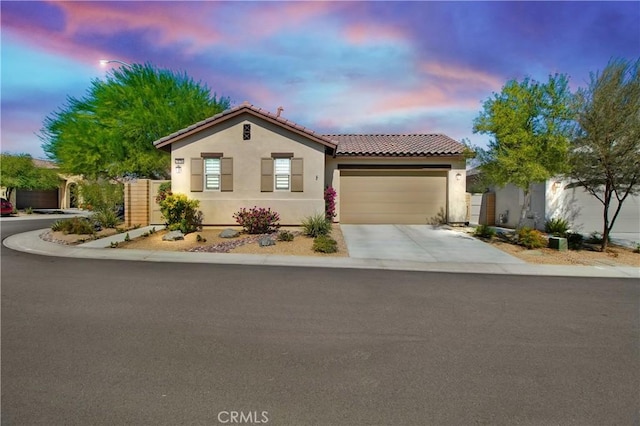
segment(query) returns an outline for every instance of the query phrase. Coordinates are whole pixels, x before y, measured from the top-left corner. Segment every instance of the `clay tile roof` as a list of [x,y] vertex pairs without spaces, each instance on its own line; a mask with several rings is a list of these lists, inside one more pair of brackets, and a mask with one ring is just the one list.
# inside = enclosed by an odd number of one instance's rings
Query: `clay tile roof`
[[355,134],[346,135],[324,135],[329,139],[333,140],[338,145],[335,156],[417,156],[460,155],[464,153],[465,146],[444,134],[423,134],[391,135],[379,134],[375,135]]
[[256,107],[245,101],[241,104],[210,117],[157,140],[153,143],[156,148],[160,148],[167,149],[167,146],[185,137],[216,124],[243,112],[248,112],[273,122],[276,122],[282,126],[296,132],[304,135],[320,143],[333,149],[335,148],[335,142],[330,139],[311,130],[263,109]]

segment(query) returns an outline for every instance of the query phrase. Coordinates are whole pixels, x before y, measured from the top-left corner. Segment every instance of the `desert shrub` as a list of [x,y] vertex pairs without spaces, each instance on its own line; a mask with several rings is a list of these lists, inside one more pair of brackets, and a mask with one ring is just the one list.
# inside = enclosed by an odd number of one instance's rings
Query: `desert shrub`
[[65,226],[65,221],[63,220],[56,220],[51,226],[51,230],[55,232],[58,232],[63,231],[63,230]]
[[169,194],[159,203],[161,212],[166,222],[168,230],[179,230],[186,234],[196,231],[202,227],[202,212],[198,211],[199,200],[190,200],[185,194]]
[[327,221],[333,221],[333,219],[336,215],[336,206],[335,199],[337,194],[335,190],[330,186],[326,188],[324,193],[325,207],[325,215]]
[[60,220],[56,221],[50,228],[54,231],[60,231],[66,234],[91,234],[95,233],[95,227],[93,222],[91,219],[83,217],[74,217],[68,219]]
[[593,244],[600,244],[603,242],[603,238],[602,234],[596,231],[595,231],[590,234],[588,239],[587,240],[588,243]]
[[31,207],[26,207],[25,210],[25,214],[29,215],[33,214],[33,208]]
[[304,218],[302,222],[302,226],[304,234],[310,237],[314,238],[319,236],[326,235],[331,231],[332,225],[331,221],[327,220],[326,216],[320,213]]
[[567,238],[567,244],[569,249],[572,250],[578,250],[582,249],[584,242],[584,238],[580,233],[572,232],[566,232],[565,234],[565,238]]
[[289,242],[294,240],[294,235],[292,232],[285,230],[278,232],[277,239],[277,241],[282,241]]
[[203,237],[199,234],[197,234],[196,239],[197,242],[202,243],[206,242],[207,240],[207,239]]
[[236,221],[242,227],[244,231],[250,234],[259,234],[272,232],[278,229],[279,225],[279,214],[269,208],[259,208],[255,206],[251,209],[243,208],[239,211],[233,214],[233,217]]
[[82,202],[79,206],[85,209],[93,211],[97,211],[110,210],[117,211],[118,207],[124,204],[124,197],[123,184],[104,181],[84,181],[80,183],[78,187]]
[[553,218],[545,221],[545,232],[546,232],[555,236],[561,236],[561,237],[565,235],[569,227],[567,220],[560,218]]
[[334,253],[338,251],[337,244],[336,240],[326,235],[320,235],[314,239],[312,248],[315,252],[330,253]]
[[477,237],[489,239],[492,239],[496,234],[496,230],[490,226],[488,225],[478,225],[474,230],[474,231],[473,235]]
[[526,227],[523,227],[517,231],[517,238],[518,244],[523,246],[529,249],[541,248],[547,246],[547,241],[543,234],[540,231]]
[[102,209],[93,213],[91,217],[93,221],[103,228],[115,228],[120,222],[120,221],[115,210],[109,209]]

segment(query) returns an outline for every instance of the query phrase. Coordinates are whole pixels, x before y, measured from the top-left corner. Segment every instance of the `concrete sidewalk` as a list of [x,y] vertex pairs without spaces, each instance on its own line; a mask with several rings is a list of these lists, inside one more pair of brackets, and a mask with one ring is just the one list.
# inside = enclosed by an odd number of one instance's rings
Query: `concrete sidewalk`
[[[422,261],[394,259],[340,258],[295,256],[259,255],[157,251],[106,248],[113,241],[123,241],[126,234],[118,234],[111,237],[76,246],[67,246],[41,240],[40,235],[49,229],[43,229],[9,236],[2,242],[7,248],[33,254],[64,257],[159,262],[198,263],[246,265],[339,268],[372,269],[461,273],[478,274],[495,274],[541,276],[561,276],[619,278],[640,278],[640,268],[626,267],[543,265],[521,263],[457,263],[434,261]],[[148,231],[153,227],[147,227],[128,232],[131,237]]]

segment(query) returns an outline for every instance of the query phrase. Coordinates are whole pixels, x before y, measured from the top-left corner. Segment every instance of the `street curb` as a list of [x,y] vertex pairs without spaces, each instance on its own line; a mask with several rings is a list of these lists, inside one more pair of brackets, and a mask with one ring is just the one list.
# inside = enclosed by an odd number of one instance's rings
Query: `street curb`
[[[39,235],[49,230],[46,228],[10,236],[3,241],[3,245],[9,249],[38,255],[92,259],[184,263],[195,263],[240,265],[333,268],[366,269],[474,274],[579,277],[612,278],[640,278],[640,268],[632,267],[582,266],[523,264],[458,263],[405,261],[374,259],[340,258],[295,256],[212,253],[202,253],[103,248],[109,247],[110,241],[98,244],[90,245],[106,238],[75,246],[67,246],[42,240]],[[141,234],[153,227],[145,227],[134,231]],[[123,241],[126,234],[117,234],[109,238],[119,238]],[[130,231],[131,238],[134,232]]]

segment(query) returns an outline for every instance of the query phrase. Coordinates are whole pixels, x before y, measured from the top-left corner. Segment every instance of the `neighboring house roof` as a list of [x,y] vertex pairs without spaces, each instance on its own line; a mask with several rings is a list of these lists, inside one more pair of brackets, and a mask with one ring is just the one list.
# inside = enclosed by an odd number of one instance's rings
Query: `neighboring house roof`
[[381,134],[373,135],[351,134],[353,135],[325,135],[338,144],[336,156],[438,156],[459,155],[463,154],[465,149],[464,145],[443,134],[424,134],[390,135]]
[[156,148],[167,150],[171,144],[193,134],[205,129],[213,126],[244,113],[248,113],[261,118],[278,125],[328,147],[332,149],[336,149],[336,144],[332,140],[309,129],[263,109],[256,107],[246,102],[240,105],[227,110],[173,133],[154,142]]
[[35,167],[39,168],[54,169],[58,169],[59,167],[54,161],[38,159],[32,158],[32,163],[33,163]]

